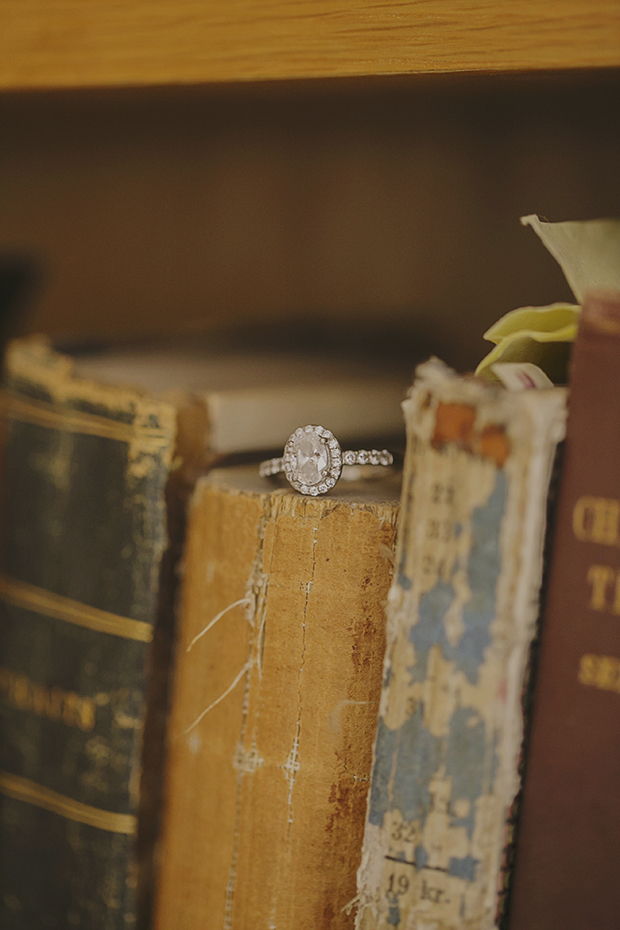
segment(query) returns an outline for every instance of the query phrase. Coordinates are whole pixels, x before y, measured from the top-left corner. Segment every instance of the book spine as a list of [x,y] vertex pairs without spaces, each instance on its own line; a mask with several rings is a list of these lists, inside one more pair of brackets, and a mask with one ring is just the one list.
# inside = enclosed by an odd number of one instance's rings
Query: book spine
[[0,582],[0,924],[7,930],[35,930],[46,927],[87,927],[91,930],[125,930],[136,922],[136,838],[147,671],[157,602],[159,565],[166,542],[164,496],[174,434],[174,417],[168,406],[151,404],[136,395],[72,378],[69,362],[38,341],[19,343],[8,353],[2,491]]
[[358,876],[358,930],[431,927],[435,930],[485,930],[494,926],[502,903],[503,871],[512,805],[519,788],[518,766],[523,732],[521,701],[530,645],[536,629],[548,490],[557,441],[563,436],[565,393],[559,389],[514,394],[471,378],[460,378],[434,359],[421,367],[410,397],[404,404],[407,426],[407,448],[394,581],[389,595],[386,659],[361,867]]
[[367,789],[378,706],[385,638],[384,603],[390,583],[397,506],[395,493],[383,503],[337,498],[310,499],[285,491],[267,491],[268,483],[253,477],[253,487],[235,484],[234,470],[214,472],[198,484],[190,511],[169,746],[169,766],[156,928],[194,930],[287,927],[305,930],[352,927],[354,917],[343,910],[355,893],[355,875],[360,856]]
[[509,925],[512,930],[573,930],[617,928],[620,909],[620,888],[617,878],[620,842],[620,630],[620,295],[592,295],[586,299],[572,356],[566,446],[554,536],[523,793]]

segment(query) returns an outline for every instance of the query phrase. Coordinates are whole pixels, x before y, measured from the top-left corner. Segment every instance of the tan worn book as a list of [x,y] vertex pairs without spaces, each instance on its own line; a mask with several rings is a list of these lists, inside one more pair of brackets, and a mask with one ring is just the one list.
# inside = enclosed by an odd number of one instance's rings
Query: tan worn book
[[369,431],[390,431],[401,422],[399,382],[342,361],[284,355],[220,351],[198,346],[60,354],[42,339],[13,342],[6,356],[0,574],[0,926],[20,930],[46,926],[112,930],[147,925],[152,871],[152,851],[157,832],[169,653],[172,639],[176,565],[183,543],[185,502],[198,475],[227,453],[283,446],[290,432],[309,421],[323,423],[349,442]]
[[178,927],[187,930],[244,930],[352,928],[353,916],[343,910],[355,893],[355,875],[359,862],[385,646],[384,606],[390,582],[400,476],[339,484],[329,496],[311,499],[273,486],[252,467],[216,470],[198,484],[190,508],[169,740],[169,759],[161,869],[155,925],[158,930]]

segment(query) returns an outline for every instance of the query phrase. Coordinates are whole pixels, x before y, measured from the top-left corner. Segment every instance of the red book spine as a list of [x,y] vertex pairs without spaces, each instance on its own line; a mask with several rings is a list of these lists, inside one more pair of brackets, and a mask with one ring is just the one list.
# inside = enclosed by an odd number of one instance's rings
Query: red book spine
[[616,930],[620,924],[620,575],[620,294],[589,294],[584,306],[572,357],[566,445],[547,590],[511,900],[509,930]]

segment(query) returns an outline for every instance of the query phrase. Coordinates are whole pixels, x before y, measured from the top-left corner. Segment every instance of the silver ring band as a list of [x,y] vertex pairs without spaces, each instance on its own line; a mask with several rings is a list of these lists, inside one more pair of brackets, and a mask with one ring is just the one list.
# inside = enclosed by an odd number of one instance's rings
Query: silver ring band
[[309,425],[295,431],[288,439],[282,456],[263,461],[259,466],[259,476],[268,477],[283,473],[293,488],[301,494],[315,496],[327,493],[337,482],[341,475],[343,466],[358,465],[388,466],[393,464],[393,455],[387,450],[342,450],[338,441],[330,430],[316,425]]

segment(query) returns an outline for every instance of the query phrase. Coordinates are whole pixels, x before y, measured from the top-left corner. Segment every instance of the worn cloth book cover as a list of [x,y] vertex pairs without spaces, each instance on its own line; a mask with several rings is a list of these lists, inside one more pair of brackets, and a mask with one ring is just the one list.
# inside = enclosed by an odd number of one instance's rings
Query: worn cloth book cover
[[184,504],[197,475],[222,454],[286,441],[290,422],[311,414],[314,383],[318,414],[329,418],[330,400],[335,428],[361,429],[363,417],[348,417],[348,408],[364,407],[370,389],[375,395],[367,410],[370,422],[393,424],[398,416],[396,379],[362,378],[344,366],[280,359],[136,350],[62,356],[40,339],[15,342],[7,353],[2,491],[0,589],[0,921],[3,930],[37,930],[50,927],[127,928],[147,919],[158,821],[167,685],[177,561],[183,541]]
[[364,481],[344,482],[323,498],[305,497],[260,479],[254,467],[215,470],[198,484],[190,510],[172,705],[162,864],[155,923],[156,929],[213,930],[353,928],[354,917],[344,909],[355,892],[355,875],[359,864],[385,642],[385,604],[391,576],[401,474]]
[[620,886],[617,873],[620,856],[620,544],[620,294],[592,294],[585,300],[571,363],[566,446],[551,558],[548,592],[542,626],[538,674],[534,694],[532,729],[525,773],[522,813],[518,839],[510,922],[510,930],[616,930],[620,913]]
[[158,576],[166,541],[164,493],[173,454],[175,423],[173,407],[136,394],[71,379],[67,360],[35,341],[14,347],[7,360],[5,451],[2,474],[2,546],[0,588],[0,924],[7,930],[35,930],[46,927],[124,928],[134,925],[138,877],[135,851],[141,771],[141,739],[144,720],[147,666],[158,600]]
[[459,377],[435,359],[418,368],[416,382],[404,406],[407,429],[407,448],[394,580],[389,595],[386,659],[358,890],[356,927],[360,930],[490,930],[502,907],[514,801],[520,785],[519,764],[523,733],[522,697],[531,642],[536,630],[548,491],[556,447],[564,431],[565,391],[559,388],[514,393],[472,377]]

